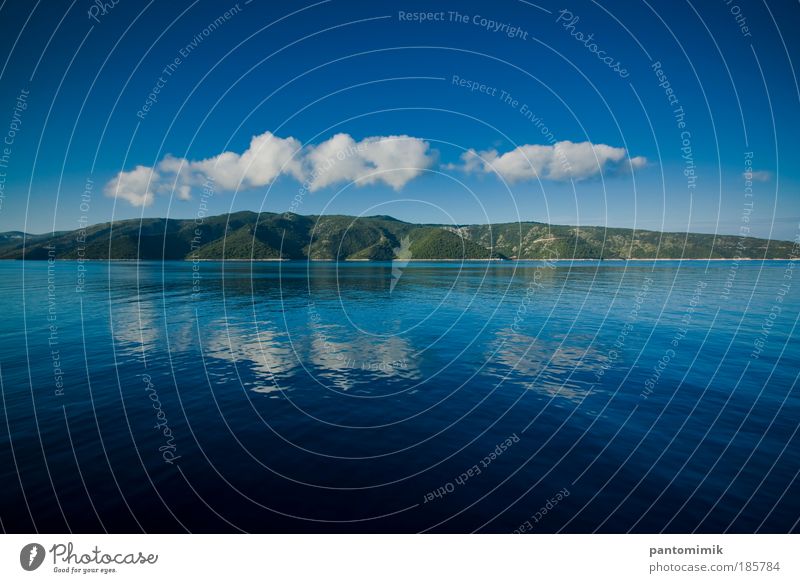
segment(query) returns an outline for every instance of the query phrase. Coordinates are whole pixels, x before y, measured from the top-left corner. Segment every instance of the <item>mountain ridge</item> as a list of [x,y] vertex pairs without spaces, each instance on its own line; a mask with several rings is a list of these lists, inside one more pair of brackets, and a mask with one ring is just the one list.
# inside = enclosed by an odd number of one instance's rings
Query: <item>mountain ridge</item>
[[47,259],[51,254],[62,259],[217,260],[363,260],[556,259],[780,259],[793,257],[793,242],[737,236],[546,224],[533,221],[476,225],[415,224],[384,215],[364,217],[240,211],[233,213],[196,219],[148,218],[101,223],[80,229],[30,236],[18,231],[0,233],[0,259]]

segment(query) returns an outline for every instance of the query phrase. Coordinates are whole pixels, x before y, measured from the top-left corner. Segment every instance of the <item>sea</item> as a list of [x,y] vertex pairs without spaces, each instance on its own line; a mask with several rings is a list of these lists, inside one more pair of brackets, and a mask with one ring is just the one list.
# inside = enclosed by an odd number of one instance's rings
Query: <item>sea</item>
[[793,532],[800,521],[800,394],[797,383],[800,366],[800,273],[790,261],[340,262],[118,262],[0,261],[0,473],[0,526],[5,532],[148,533],[216,532],[653,533]]

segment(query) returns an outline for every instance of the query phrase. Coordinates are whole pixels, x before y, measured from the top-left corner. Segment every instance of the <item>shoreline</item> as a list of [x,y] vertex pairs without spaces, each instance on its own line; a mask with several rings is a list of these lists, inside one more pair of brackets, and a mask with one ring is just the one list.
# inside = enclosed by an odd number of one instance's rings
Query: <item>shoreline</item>
[[[615,264],[637,262],[759,262],[776,261],[780,262],[797,261],[800,257],[772,258],[746,258],[642,258],[620,259],[588,259],[584,258],[546,259],[406,259],[381,260],[361,259],[297,259],[275,258],[251,259],[106,259],[70,258],[56,258],[55,262],[69,262],[84,263],[88,262],[107,263],[129,263],[150,262],[173,263],[275,263],[289,262],[298,263],[445,263],[544,263],[566,264],[571,263],[611,263]],[[0,259],[0,262],[22,262],[47,263],[49,258],[40,259]]]

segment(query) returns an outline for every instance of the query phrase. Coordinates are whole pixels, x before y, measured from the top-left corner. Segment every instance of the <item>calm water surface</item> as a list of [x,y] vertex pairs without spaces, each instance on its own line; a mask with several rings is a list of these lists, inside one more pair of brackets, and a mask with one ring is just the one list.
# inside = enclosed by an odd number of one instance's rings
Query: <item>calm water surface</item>
[[0,374],[2,385],[0,522],[6,531],[109,531],[113,532],[256,531],[621,532],[784,532],[797,529],[800,516],[798,399],[800,276],[784,262],[484,263],[181,263],[42,262],[0,262]]

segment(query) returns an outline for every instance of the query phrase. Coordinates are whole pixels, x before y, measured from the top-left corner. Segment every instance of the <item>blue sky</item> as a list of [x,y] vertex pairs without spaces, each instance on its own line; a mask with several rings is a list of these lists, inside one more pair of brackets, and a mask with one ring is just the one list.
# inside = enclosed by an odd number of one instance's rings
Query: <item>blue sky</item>
[[[302,213],[388,214],[413,222],[462,223],[520,220],[738,234],[744,223],[754,235],[790,239],[797,235],[800,218],[800,168],[796,135],[800,127],[800,96],[792,63],[799,54],[794,26],[800,13],[797,2],[650,2],[534,2],[281,2],[120,2],[103,10],[91,1],[69,3],[9,1],[0,8],[0,42],[5,59],[0,70],[0,129],[6,150],[0,150],[0,229],[36,232],[77,228],[82,219],[92,223],[145,216],[191,217],[243,209]],[[437,20],[408,20],[417,12],[434,13]],[[214,180],[213,196],[203,196],[203,180]]]

